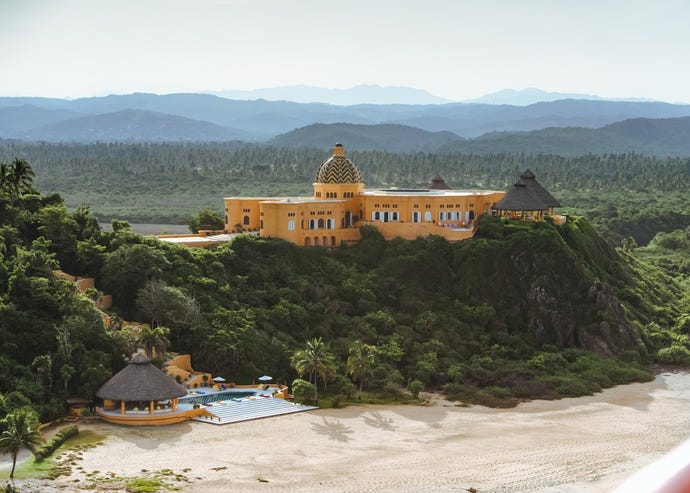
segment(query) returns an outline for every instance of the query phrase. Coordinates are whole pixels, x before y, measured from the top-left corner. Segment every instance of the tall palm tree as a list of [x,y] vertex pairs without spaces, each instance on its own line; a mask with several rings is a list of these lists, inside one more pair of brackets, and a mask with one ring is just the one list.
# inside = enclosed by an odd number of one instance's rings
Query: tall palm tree
[[3,421],[5,430],[0,434],[0,450],[10,454],[13,462],[10,477],[12,481],[15,470],[17,457],[20,450],[24,447],[34,453],[43,439],[36,425],[37,421],[33,415],[28,411],[24,409],[19,409],[8,414]]
[[20,192],[27,192],[33,190],[33,178],[35,174],[33,170],[27,161],[23,159],[14,159],[9,168],[9,174],[10,186],[15,197],[19,197]]
[[320,337],[308,341],[305,348],[295,351],[291,359],[291,364],[301,377],[308,372],[309,376],[309,381],[314,383],[314,399],[318,402],[317,383],[317,379],[321,378],[325,385],[328,379],[332,378],[335,373],[335,366],[334,357]]
[[139,345],[143,346],[147,357],[151,359],[153,358],[154,350],[158,355],[162,355],[166,351],[170,344],[168,339],[169,329],[159,326],[154,328],[150,327],[145,327],[141,329],[137,342]]
[[347,360],[347,371],[355,380],[359,380],[359,392],[358,399],[361,399],[362,388],[365,380],[371,373],[372,368],[375,362],[375,353],[376,349],[372,346],[356,340],[349,349],[349,356]]

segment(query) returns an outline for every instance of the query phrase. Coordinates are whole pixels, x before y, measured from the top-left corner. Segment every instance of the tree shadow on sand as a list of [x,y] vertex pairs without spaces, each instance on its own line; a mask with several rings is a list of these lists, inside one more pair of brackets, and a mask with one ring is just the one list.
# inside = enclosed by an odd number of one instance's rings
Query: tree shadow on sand
[[328,436],[329,440],[346,443],[352,440],[350,436],[353,432],[350,427],[347,426],[338,420],[327,421],[326,417],[322,417],[323,424],[316,423],[312,423],[312,429],[317,433]]
[[408,406],[399,406],[393,409],[392,411],[404,418],[425,423],[429,426],[435,428],[440,427],[440,422],[445,418],[448,413],[447,408],[442,407],[424,406],[417,406],[412,405]]
[[395,431],[398,427],[393,425],[393,419],[383,416],[380,412],[376,411],[370,411],[368,416],[365,414],[362,415],[362,418],[366,424],[372,427],[387,431]]
[[[124,428],[127,431],[117,433],[119,438],[126,441],[131,442],[133,447],[146,450],[155,450],[163,443],[168,443],[177,439],[183,435],[192,432],[192,426],[187,422],[163,427],[159,427],[147,426]],[[151,432],[155,429],[155,433]]]

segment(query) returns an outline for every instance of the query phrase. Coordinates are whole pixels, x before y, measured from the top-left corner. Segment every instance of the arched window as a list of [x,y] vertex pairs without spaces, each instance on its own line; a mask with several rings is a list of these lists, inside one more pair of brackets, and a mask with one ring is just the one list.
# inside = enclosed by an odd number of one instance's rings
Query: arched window
[[307,237],[305,239],[305,246],[311,246],[311,238]]
[[314,237],[314,244],[315,246],[319,246],[320,244],[319,239],[318,237]]
[[327,246],[328,244],[328,238],[325,236],[323,236],[322,239],[322,244],[323,246]]
[[291,231],[295,230],[295,221],[292,220],[288,221],[287,229]]
[[309,222],[309,229],[311,230],[315,229],[316,225],[316,220],[314,219],[310,219]]
[[324,222],[323,218],[319,218],[318,221],[318,228],[320,229],[324,228]]
[[441,221],[445,220],[445,212],[439,212],[439,221]]
[[421,220],[421,213],[418,211],[414,211],[412,217],[412,221],[415,223],[419,223]]
[[336,238],[335,236],[331,236],[330,238],[330,242],[331,246],[335,246],[336,244]]
[[249,225],[250,223],[250,219],[248,215],[245,215],[243,218],[243,224],[245,225]]
[[393,211],[395,212],[392,212],[392,221],[398,221],[399,215],[397,211]]
[[386,212],[384,212],[383,217],[383,222],[389,222],[389,214],[386,210]]
[[432,215],[430,211],[426,211],[424,217],[425,222],[431,222],[432,220]]
[[331,218],[329,218],[328,220],[327,218],[326,225],[327,229],[335,229],[335,220]]
[[380,212],[376,211],[372,213],[372,219],[375,221],[379,221],[380,219]]
[[263,229],[264,228],[263,224],[263,220],[261,220],[260,223],[260,229]]

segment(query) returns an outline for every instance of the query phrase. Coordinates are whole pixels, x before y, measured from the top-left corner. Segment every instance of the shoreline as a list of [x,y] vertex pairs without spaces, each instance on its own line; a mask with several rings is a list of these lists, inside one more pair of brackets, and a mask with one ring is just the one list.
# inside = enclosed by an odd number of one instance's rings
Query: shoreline
[[84,451],[78,469],[73,468],[71,475],[43,484],[43,491],[80,491],[94,471],[124,477],[143,476],[142,469],[149,471],[168,469],[184,475],[189,481],[180,485],[183,493],[235,491],[299,492],[384,491],[390,492],[459,491],[475,488],[479,492],[609,492],[638,471],[684,443],[690,435],[690,417],[686,413],[690,400],[690,373],[665,373],[650,382],[614,387],[593,396],[547,401],[529,401],[510,409],[455,405],[411,406],[371,405],[321,410],[222,426],[191,422],[165,427],[129,428],[94,422],[79,427],[109,435],[104,445]]

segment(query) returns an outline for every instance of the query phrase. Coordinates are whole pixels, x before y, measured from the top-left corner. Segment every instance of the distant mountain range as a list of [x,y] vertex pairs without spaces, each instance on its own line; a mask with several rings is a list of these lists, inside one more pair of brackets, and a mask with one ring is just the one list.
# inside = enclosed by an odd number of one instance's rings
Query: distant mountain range
[[642,98],[604,98],[596,95],[571,93],[551,92],[544,91],[536,88],[527,88],[520,90],[510,89],[506,89],[492,93],[473,99],[468,99],[462,102],[467,103],[525,106],[541,102],[547,102],[568,99],[607,101],[623,101],[646,102],[652,102],[653,100]]
[[90,142],[149,142],[172,141],[218,141],[247,140],[251,135],[240,130],[220,126],[212,123],[146,110],[127,109],[120,111],[96,115],[90,115],[73,118],[33,128],[17,133],[16,137],[25,140],[67,141]]
[[[277,145],[330,146],[334,141],[352,139],[356,147],[407,151],[422,150],[482,149],[486,152],[511,149],[515,150],[578,153],[614,148],[621,150],[673,154],[685,152],[683,144],[673,137],[664,140],[660,134],[683,135],[683,120],[649,123],[648,130],[656,132],[654,150],[645,143],[649,136],[643,132],[629,138],[615,133],[614,123],[632,119],[678,119],[690,116],[690,106],[656,102],[587,100],[567,99],[537,103],[526,106],[453,103],[416,105],[377,105],[367,104],[348,106],[259,100],[249,101],[231,100],[208,94],[175,94],[161,95],[136,93],[132,94],[70,100],[47,98],[0,98],[0,138],[70,142],[119,141],[227,141],[272,142]],[[345,123],[350,126],[328,126]]]
[[223,98],[239,100],[250,100],[263,99],[271,101],[287,101],[303,103],[312,103],[316,102],[337,105],[377,104],[441,104],[451,102],[451,100],[434,95],[424,90],[406,87],[367,85],[360,85],[347,89],[335,89],[298,85],[250,90],[233,90],[211,91],[209,93]]

